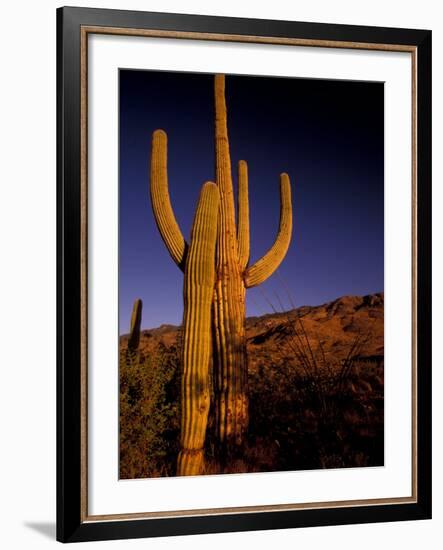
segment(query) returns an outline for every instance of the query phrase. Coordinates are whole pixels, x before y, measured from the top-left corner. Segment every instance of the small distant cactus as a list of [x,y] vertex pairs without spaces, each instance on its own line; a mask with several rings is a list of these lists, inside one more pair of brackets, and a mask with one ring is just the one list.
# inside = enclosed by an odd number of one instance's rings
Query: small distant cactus
[[137,298],[134,302],[130,325],[130,332],[128,342],[128,351],[134,355],[138,350],[140,339],[140,332],[142,316],[142,300]]
[[[201,342],[204,348],[204,361],[201,365],[206,370],[206,352],[211,354],[213,361],[215,428],[220,457],[232,454],[242,446],[248,423],[247,361],[245,327],[245,289],[261,284],[276,270],[284,258],[290,243],[292,232],[292,210],[290,181],[286,173],[280,174],[280,196],[281,202],[279,231],[273,245],[265,255],[253,265],[249,267],[250,245],[248,182],[247,163],[240,160],[238,167],[238,214],[236,223],[227,123],[225,95],[225,75],[216,75],[214,82],[215,110],[215,179],[219,194],[218,221],[214,251],[207,245],[197,245],[195,240],[197,216],[194,221],[193,235],[190,247],[186,242],[176,220],[170,201],[167,172],[167,136],[163,130],[156,130],[153,135],[151,157],[151,198],[153,211],[159,231],[172,258],[181,270],[185,272],[185,288],[189,288],[188,276],[196,286],[203,274],[215,270],[211,301],[208,306],[207,297],[195,302],[195,308],[185,301],[185,325],[186,315],[193,311],[193,329],[185,326],[184,347],[190,351],[196,342]],[[187,420],[182,420],[182,452],[179,458],[179,471],[184,475],[198,472],[200,466],[184,466],[185,449],[196,451],[188,442],[188,431],[195,430],[193,445],[202,445],[207,419],[207,403],[196,405],[199,401],[193,398],[184,374],[182,389],[182,408]],[[199,224],[209,224],[204,228],[208,232],[213,230],[214,216],[207,211],[199,220]],[[207,339],[207,311],[212,309],[212,319],[210,325],[213,336],[213,342]],[[189,268],[191,249],[199,246],[200,264],[195,258],[191,261],[194,269]],[[206,374],[201,381],[200,393],[206,393]],[[183,356],[184,363],[190,359]],[[195,464],[201,464],[196,457]]]

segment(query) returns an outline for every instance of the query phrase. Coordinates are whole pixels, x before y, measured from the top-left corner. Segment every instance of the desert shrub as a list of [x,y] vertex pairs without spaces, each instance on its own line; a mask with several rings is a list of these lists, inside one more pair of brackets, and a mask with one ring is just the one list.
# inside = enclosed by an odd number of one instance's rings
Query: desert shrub
[[[256,449],[256,470],[262,471],[267,469],[282,470],[371,466],[383,464],[383,365],[359,364],[356,358],[363,352],[368,341],[369,335],[357,335],[354,342],[350,344],[347,356],[340,361],[325,353],[317,339],[308,338],[300,319],[287,319],[286,324],[292,331],[290,338],[290,353],[283,353],[278,357],[274,357],[272,363],[260,364],[249,375],[250,401],[250,415],[249,446]],[[265,455],[269,456],[272,450],[275,462],[270,469]]]
[[158,348],[147,356],[139,353],[132,357],[123,349],[120,353],[120,478],[125,479],[166,476],[174,475],[176,458],[178,451],[179,421],[179,355],[176,345],[169,348],[160,343]]

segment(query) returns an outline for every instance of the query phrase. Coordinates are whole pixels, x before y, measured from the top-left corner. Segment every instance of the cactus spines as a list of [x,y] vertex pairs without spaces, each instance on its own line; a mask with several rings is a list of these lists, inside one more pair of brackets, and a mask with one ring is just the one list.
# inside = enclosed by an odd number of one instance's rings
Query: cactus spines
[[207,181],[202,188],[192,228],[190,245],[186,260],[184,280],[184,304],[182,365],[183,369],[181,394],[182,411],[181,422],[181,450],[178,458],[177,475],[196,475],[202,472],[204,461],[203,452],[210,402],[210,378],[209,367],[212,355],[211,332],[211,314],[215,277],[215,266],[214,262],[217,231],[217,224],[219,205],[219,194],[217,186],[213,183]]
[[[292,234],[292,216],[291,189],[288,174],[280,175],[280,194],[281,202],[279,230],[275,242],[266,254],[252,266],[248,268],[250,253],[249,209],[247,163],[240,160],[238,167],[238,216],[236,221],[229,146],[225,94],[225,76],[220,74],[214,78],[215,117],[215,179],[218,192],[218,222],[214,225],[213,214],[203,214],[203,195],[212,193],[215,184],[205,184],[194,223],[192,240],[189,248],[182,234],[173,213],[168,190],[167,171],[167,138],[164,130],[156,130],[153,135],[151,169],[151,197],[154,214],[160,233],[170,254],[176,263],[185,273],[185,296],[184,373],[182,391],[183,412],[182,425],[182,449],[178,462],[178,470],[183,476],[201,472],[203,461],[203,448],[207,419],[206,385],[209,379],[209,357],[212,357],[214,390],[215,430],[221,458],[241,447],[248,424],[247,362],[245,328],[245,290],[264,282],[278,267],[286,254]],[[200,296],[191,300],[189,292],[198,279],[210,273],[209,264],[214,268],[214,278],[209,299],[207,291],[210,285],[199,288]],[[214,248],[200,245],[202,241],[193,236],[204,232],[202,223],[208,233],[205,238],[209,239],[209,232],[216,231]],[[193,246],[200,251],[195,257],[190,253]],[[212,330],[212,343],[206,331],[209,325]],[[206,313],[212,309],[212,320]],[[197,380],[200,388],[197,393]]]
[[245,275],[245,282],[247,289],[259,285],[274,273],[284,259],[290,243],[292,232],[292,213],[291,190],[289,176],[285,173],[280,174],[280,221],[278,233],[274,243],[267,253],[252,266],[247,269]]
[[130,333],[128,341],[128,351],[135,353],[138,349],[140,338],[140,331],[142,315],[142,300],[137,298],[134,302],[133,307],[131,318],[130,327]]
[[170,201],[168,186],[167,161],[167,136],[165,131],[158,129],[153,134],[151,156],[151,184],[150,188],[152,205],[155,219],[159,230],[167,249],[175,263],[184,271],[187,250],[188,246],[177,223]]

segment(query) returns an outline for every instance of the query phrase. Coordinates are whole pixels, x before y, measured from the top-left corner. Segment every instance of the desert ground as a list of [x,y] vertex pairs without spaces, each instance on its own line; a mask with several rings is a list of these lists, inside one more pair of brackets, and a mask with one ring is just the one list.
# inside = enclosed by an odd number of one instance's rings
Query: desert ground
[[[305,306],[280,312],[278,305],[269,303],[272,313],[246,319],[250,421],[247,440],[241,456],[235,457],[221,471],[214,457],[214,445],[211,439],[211,413],[206,444],[206,474],[281,471],[306,469],[383,466],[384,448],[384,294],[378,293],[365,296],[345,296],[319,306]],[[130,356],[127,349],[128,335],[120,336],[120,478],[127,479],[175,475],[180,427],[180,362],[181,326],[163,325],[142,331],[138,353]]]

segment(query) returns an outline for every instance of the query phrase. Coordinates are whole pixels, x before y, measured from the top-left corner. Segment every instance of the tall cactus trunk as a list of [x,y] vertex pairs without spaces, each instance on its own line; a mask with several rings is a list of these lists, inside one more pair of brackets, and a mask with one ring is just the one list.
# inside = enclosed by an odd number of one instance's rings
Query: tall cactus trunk
[[[246,353],[245,326],[245,288],[242,281],[231,281],[229,275],[219,274],[219,278],[216,284],[214,307],[214,360],[215,426],[217,443],[222,454],[232,455],[243,443],[248,424],[247,358]],[[237,297],[233,300],[226,298],[233,295]]]
[[214,347],[215,417],[217,439],[221,448],[229,453],[242,444],[248,421],[246,340],[245,339],[245,286],[243,280],[243,273],[240,267],[238,245],[236,230],[234,201],[227,124],[224,75],[215,75],[215,136],[216,180],[220,195],[220,206],[216,258],[216,281],[214,299]]
[[181,450],[178,458],[177,475],[197,475],[203,472],[204,464],[204,444],[210,404],[210,378],[209,369],[212,352],[211,331],[211,314],[215,276],[214,260],[219,202],[218,189],[214,183],[207,182],[202,189],[193,224],[189,251],[186,261],[184,283],[184,310],[183,325],[184,335],[182,355],[182,363],[183,367],[181,397],[182,414],[181,419]]

